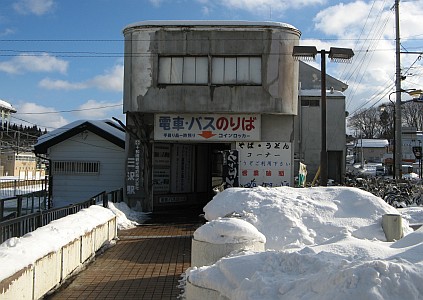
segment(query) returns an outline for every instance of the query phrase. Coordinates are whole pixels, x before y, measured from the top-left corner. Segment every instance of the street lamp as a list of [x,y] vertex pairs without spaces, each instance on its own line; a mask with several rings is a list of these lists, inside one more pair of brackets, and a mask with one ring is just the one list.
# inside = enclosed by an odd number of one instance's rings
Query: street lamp
[[333,62],[349,62],[354,55],[353,50],[348,48],[339,48],[331,47],[329,51],[323,50],[318,51],[315,46],[294,46],[293,51],[293,59],[314,60],[317,54],[320,54],[321,58],[321,144],[320,167],[320,186],[327,186],[328,178],[328,155],[327,151],[326,128],[327,123],[326,112],[326,54]]

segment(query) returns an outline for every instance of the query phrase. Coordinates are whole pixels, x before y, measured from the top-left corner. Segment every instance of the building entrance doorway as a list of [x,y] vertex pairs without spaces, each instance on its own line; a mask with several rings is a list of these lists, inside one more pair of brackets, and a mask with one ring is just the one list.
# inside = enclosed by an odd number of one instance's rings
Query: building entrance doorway
[[223,152],[230,149],[231,143],[155,143],[153,153],[153,210],[169,210],[189,206],[202,207],[208,203],[213,197],[217,190],[221,190],[223,165]]

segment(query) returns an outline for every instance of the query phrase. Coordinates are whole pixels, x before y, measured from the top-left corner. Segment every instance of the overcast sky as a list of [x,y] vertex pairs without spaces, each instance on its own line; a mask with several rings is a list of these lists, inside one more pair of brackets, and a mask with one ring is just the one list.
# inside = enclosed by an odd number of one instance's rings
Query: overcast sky
[[[351,47],[356,54],[351,64],[340,64],[327,61],[327,72],[348,84],[347,97],[347,109],[351,114],[361,108],[388,102],[389,94],[395,91],[395,18],[392,1],[343,1],[307,0],[291,1],[269,0],[149,0],[140,1],[130,0],[81,0],[69,1],[47,0],[1,0],[0,8],[0,99],[9,102],[18,110],[11,122],[21,123],[25,121],[51,130],[81,118],[95,119],[116,117],[122,120],[123,43],[122,29],[127,25],[143,20],[235,20],[284,22],[293,25],[302,32],[301,45],[316,45],[319,50],[334,47]],[[423,52],[423,1],[400,1],[400,25],[402,52]],[[419,54],[403,53],[401,57],[402,74],[407,77],[402,83],[402,89],[423,88],[422,69],[423,60],[419,60]],[[320,70],[320,61],[312,63]],[[391,95],[391,100],[395,100],[395,95]]]

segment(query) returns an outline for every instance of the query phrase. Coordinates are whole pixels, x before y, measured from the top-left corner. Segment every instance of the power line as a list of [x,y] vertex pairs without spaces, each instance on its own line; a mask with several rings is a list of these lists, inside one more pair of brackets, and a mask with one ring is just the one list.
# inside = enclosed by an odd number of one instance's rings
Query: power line
[[97,107],[90,108],[84,109],[63,110],[59,111],[41,112],[36,112],[20,113],[16,113],[13,115],[31,115],[50,114],[55,114],[62,113],[77,112],[84,111],[97,110],[114,107],[119,107],[124,105],[122,104],[116,104],[118,105],[113,105]]

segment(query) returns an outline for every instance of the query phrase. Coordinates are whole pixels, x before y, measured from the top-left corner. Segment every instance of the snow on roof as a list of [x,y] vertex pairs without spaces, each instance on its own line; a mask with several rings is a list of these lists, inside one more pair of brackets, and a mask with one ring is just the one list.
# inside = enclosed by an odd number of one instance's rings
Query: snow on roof
[[13,113],[16,112],[16,109],[9,103],[5,101],[0,99],[0,108],[8,110]]
[[383,148],[389,145],[389,144],[388,140],[384,139],[358,139],[356,142],[356,147],[371,148]]
[[[90,123],[100,129],[104,131],[109,133],[119,139],[125,140],[125,132],[109,124],[110,123],[116,124],[115,122],[110,120],[78,120],[66,125],[61,127],[39,137],[37,142],[35,146],[46,142],[58,136],[79,126],[84,123]],[[118,123],[115,125],[119,127]]]
[[142,21],[131,24],[126,26],[123,31],[130,28],[136,27],[140,27],[145,26],[145,27],[154,26],[158,27],[165,26],[173,26],[171,27],[180,26],[188,26],[193,27],[200,26],[204,26],[231,27],[250,27],[254,26],[259,27],[267,27],[284,28],[294,30],[299,32],[299,30],[290,24],[279,22],[262,21],[262,22],[249,21],[219,20],[149,20],[147,21]]
[[[319,89],[310,89],[308,90],[301,90],[299,95],[302,96],[313,96],[320,97],[321,95],[321,90]],[[327,90],[326,93],[327,97],[338,96],[338,97],[342,97],[345,95],[340,91],[335,91],[337,90],[331,91],[332,90]]]

